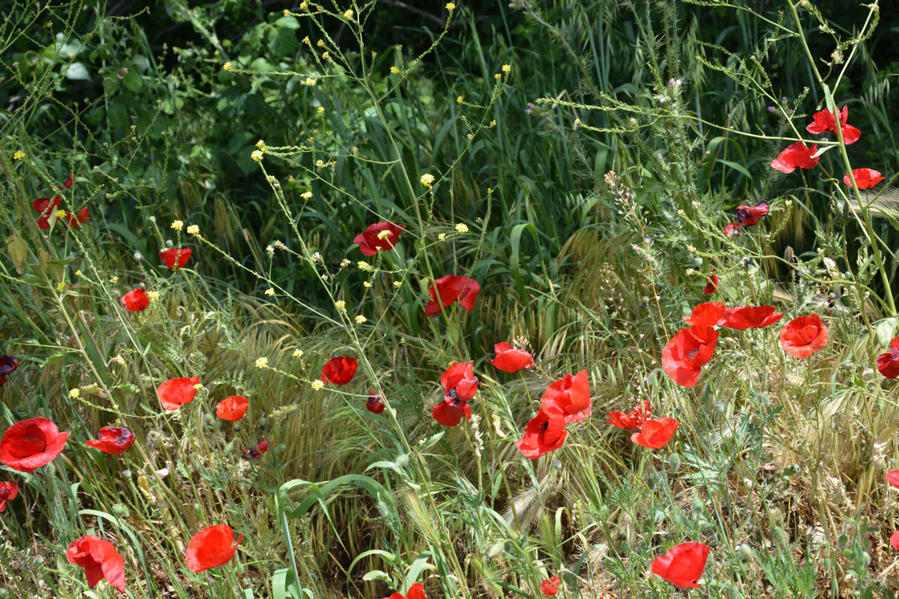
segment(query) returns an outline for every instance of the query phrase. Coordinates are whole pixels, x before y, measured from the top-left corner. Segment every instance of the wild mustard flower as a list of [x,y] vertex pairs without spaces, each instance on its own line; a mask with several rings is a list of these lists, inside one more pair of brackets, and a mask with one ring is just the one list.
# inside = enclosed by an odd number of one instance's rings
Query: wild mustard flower
[[269,364],[268,363],[268,358],[266,357],[258,357],[255,362],[255,366],[260,369],[263,369],[268,368]]
[[272,244],[268,244],[265,249],[267,253],[271,256],[273,256],[275,249],[273,245]]
[[364,281],[362,285],[366,288],[371,288],[373,285],[371,281]]
[[119,277],[117,276],[112,276],[109,280],[110,283],[114,284],[118,282],[119,281]]
[[495,127],[496,125],[496,120],[491,120],[490,124],[488,125],[491,127]]
[[303,350],[299,349],[295,349],[292,354],[292,357],[297,358],[302,358],[304,354]]
[[317,112],[320,114],[324,112],[325,110],[326,109],[322,106],[320,106],[317,108]]
[[303,10],[306,10],[308,7],[308,3],[304,0],[304,1],[300,3],[299,8]]
[[306,200],[310,200],[313,196],[314,194],[310,191],[306,191],[300,195],[300,197]]
[[66,285],[65,281],[60,281],[57,285],[57,290],[61,291],[65,289]]
[[310,387],[314,390],[320,390],[324,388],[324,383],[320,380],[315,380],[310,383]]
[[74,388],[69,391],[68,396],[72,399],[78,399],[80,396],[80,389],[78,388]]
[[359,314],[354,319],[357,324],[362,324],[366,322],[367,318],[363,315]]
[[400,289],[399,288],[403,285],[402,281],[394,281],[393,284],[394,288]]
[[511,70],[511,66],[508,64],[503,64],[501,68],[501,71],[506,74],[509,74]]
[[445,8],[447,11],[451,13],[455,10],[456,6],[453,2],[449,2],[445,4]]
[[340,268],[345,268],[351,264],[351,261],[347,259],[343,259],[340,263]]
[[394,65],[390,67],[390,72],[393,74],[398,74],[400,73],[400,69],[396,66]]
[[26,156],[25,152],[21,150],[18,150],[14,152],[13,157],[14,160],[21,160],[25,158]]
[[335,301],[335,307],[337,310],[342,312],[345,311],[345,301],[343,300],[339,300]]
[[496,80],[500,80],[502,76],[502,74],[500,73],[496,73],[494,76],[494,77]]
[[469,229],[467,225],[463,223],[458,223],[455,227],[456,231],[460,234],[468,233]]
[[444,233],[440,233],[438,236],[438,240],[441,241],[445,240],[446,238],[446,234]]
[[160,296],[159,292],[154,290],[152,291],[147,291],[147,297],[152,301],[153,301],[157,300]]
[[306,86],[315,86],[316,84],[316,80],[310,77],[307,77],[304,82]]
[[55,212],[57,219],[61,219],[65,218],[67,214],[65,210],[61,209],[60,209]]
[[463,96],[462,95],[458,95],[460,96],[457,96],[456,101],[458,104],[462,104],[464,100]]
[[421,175],[420,180],[422,184],[430,189],[435,181],[435,177],[428,173]]
[[195,224],[193,224],[188,226],[186,230],[187,234],[194,236],[198,236],[200,232],[199,230],[199,226]]
[[360,270],[368,272],[373,272],[374,268],[368,263],[364,261],[358,261],[357,266]]
[[226,71],[231,71],[232,69],[232,63],[230,62],[226,62],[222,65],[222,69]]
[[262,151],[257,149],[251,152],[251,159],[260,164],[263,159],[263,155],[264,155]]
[[84,275],[83,274],[81,270],[79,269],[80,270],[76,270],[74,274],[75,274],[76,277],[80,277]]
[[329,59],[329,53],[330,52],[326,51],[322,53],[321,58],[326,61]]
[[324,161],[320,159],[317,159],[315,165],[320,168],[324,166]]
[[353,18],[354,14],[353,10],[347,9],[343,14],[344,18],[351,21]]
[[301,41],[305,44],[310,45],[311,47],[311,42],[308,36],[305,36]]
[[320,40],[317,40],[316,45],[319,47],[324,47],[325,45],[324,41],[322,39],[318,39]]
[[266,296],[273,296],[275,295],[275,291],[273,288],[269,287],[270,288],[267,288],[265,292],[264,292]]

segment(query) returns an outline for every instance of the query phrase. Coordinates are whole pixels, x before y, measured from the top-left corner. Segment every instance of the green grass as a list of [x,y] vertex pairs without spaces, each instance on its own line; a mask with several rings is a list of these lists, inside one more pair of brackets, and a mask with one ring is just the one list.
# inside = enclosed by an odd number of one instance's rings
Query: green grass
[[[899,522],[899,506],[883,475],[898,467],[896,386],[873,367],[898,329],[891,286],[896,266],[891,191],[875,198],[847,191],[840,180],[847,164],[873,167],[891,177],[897,165],[890,115],[890,56],[863,6],[834,24],[836,38],[813,33],[823,15],[775,7],[725,9],[677,2],[556,2],[487,8],[463,5],[409,29],[402,49],[368,29],[409,16],[373,2],[340,7],[310,3],[311,11],[225,2],[194,7],[178,1],[127,19],[66,4],[48,9],[21,4],[0,31],[0,97],[11,107],[0,114],[4,258],[0,260],[0,351],[21,360],[0,390],[2,426],[41,414],[71,435],[61,457],[30,475],[0,467],[22,490],[0,517],[0,596],[78,597],[87,592],[84,571],[64,559],[69,542],[88,533],[110,539],[124,557],[128,595],[135,597],[382,597],[421,581],[430,597],[540,597],[541,580],[561,576],[561,597],[676,597],[676,587],[649,572],[652,559],[680,542],[697,541],[712,547],[702,582],[708,597],[893,597],[897,571],[887,539]],[[697,303],[712,269],[721,279],[714,299],[730,306],[774,304],[786,317],[771,328],[739,332],[726,329],[696,388],[680,388],[661,370],[661,349]],[[564,447],[535,461],[524,459],[515,446],[548,384],[585,368],[589,372],[593,415],[570,429]],[[828,150],[817,169],[783,176],[767,166],[824,101],[829,91],[865,135],[857,146]],[[459,361],[472,361],[480,384],[469,421],[442,428],[429,412],[443,398],[440,373]],[[681,425],[665,448],[649,451],[604,421],[608,411],[637,408],[644,401]],[[231,562],[198,575],[186,570],[184,548],[199,528],[225,522],[245,538]],[[434,318],[423,317],[430,282],[446,273],[473,277],[483,286],[472,313],[455,306]],[[815,311],[831,330],[826,348],[799,362],[777,346],[781,324]],[[61,208],[90,207],[91,220],[76,228],[37,229],[33,198],[53,196],[70,171],[77,177]],[[365,259],[351,240],[370,223],[387,219],[406,225],[396,249]],[[163,380],[198,375],[204,387],[178,412],[161,411],[155,389]],[[494,342],[515,340],[535,355],[536,368],[510,376],[490,366]],[[131,427],[138,440],[122,457],[104,455],[83,446],[105,424]],[[360,368],[349,386],[316,388],[322,364],[335,355],[355,355]],[[738,204],[771,204],[771,215],[739,237],[722,235]],[[215,418],[214,405],[232,393],[250,398],[248,416],[235,424]],[[194,249],[188,268],[169,272],[155,254],[169,243]],[[159,294],[146,311],[126,313],[118,298],[137,285]],[[817,64],[820,80],[809,65],[838,46],[850,66]],[[241,460],[241,449],[272,438],[273,449],[255,461]],[[371,390],[389,406],[378,416],[363,408]],[[118,594],[101,582],[95,596]]]

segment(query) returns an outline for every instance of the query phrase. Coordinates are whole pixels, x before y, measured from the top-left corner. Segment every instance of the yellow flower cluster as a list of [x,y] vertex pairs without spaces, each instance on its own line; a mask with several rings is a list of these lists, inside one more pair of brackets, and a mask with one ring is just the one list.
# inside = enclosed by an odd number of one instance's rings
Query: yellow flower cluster
[[324,388],[324,383],[320,380],[315,380],[310,383],[310,387],[314,390],[320,390]]
[[251,152],[251,159],[260,164],[263,159],[263,155],[264,155],[262,151],[257,149]]
[[460,234],[468,233],[469,229],[467,225],[463,223],[460,223],[455,226],[456,231]]
[[268,368],[269,364],[268,363],[268,358],[266,357],[259,357],[255,362],[255,366],[258,368],[263,369]]
[[225,62],[222,67],[224,71],[231,71],[232,69],[232,63],[230,62]]
[[425,187],[431,188],[435,180],[435,177],[428,173],[426,173],[420,176],[420,181]]
[[13,155],[13,159],[16,160],[21,160],[25,158],[26,156],[25,152],[21,150],[17,150]]
[[182,220],[176,220],[171,223],[170,228],[175,231],[181,231],[183,228],[184,224]]
[[187,234],[194,236],[198,236],[200,233],[199,226],[195,224],[193,224],[188,226],[186,230]]

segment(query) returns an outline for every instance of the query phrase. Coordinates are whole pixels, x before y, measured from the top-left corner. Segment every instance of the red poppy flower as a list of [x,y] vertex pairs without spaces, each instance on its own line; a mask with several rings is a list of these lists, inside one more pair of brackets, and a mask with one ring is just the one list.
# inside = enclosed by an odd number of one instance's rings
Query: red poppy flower
[[200,378],[196,376],[188,378],[176,378],[165,381],[157,388],[157,393],[163,408],[166,410],[173,411],[178,409],[182,406],[193,401],[197,391],[196,386],[200,384]]
[[729,237],[736,234],[740,233],[742,228],[739,223],[731,223],[724,227],[723,233],[725,237]]
[[38,198],[33,201],[32,208],[36,211],[40,213],[37,222],[40,229],[45,230],[50,228],[50,219],[54,216],[60,205],[62,200],[62,196],[57,196],[51,199],[49,198]]
[[708,325],[686,329],[682,329],[668,341],[662,352],[662,363],[664,371],[679,385],[686,387],[692,387],[697,383],[703,366],[711,359],[719,336],[718,332]]
[[420,583],[414,583],[408,590],[405,596],[398,592],[393,593],[388,597],[382,599],[427,599],[425,594],[423,585]]
[[467,419],[471,419],[471,409],[467,402],[461,401],[441,401],[432,408],[432,415],[437,422],[445,426],[456,426],[460,423],[463,416]]
[[536,415],[529,421],[522,437],[515,444],[525,458],[535,459],[562,446],[567,435],[565,428],[566,423],[564,414],[554,407],[540,409]]
[[890,546],[895,550],[899,551],[899,530],[896,530],[891,536],[889,540]]
[[142,311],[149,306],[150,300],[143,288],[136,288],[121,297],[121,302],[124,306],[126,310],[134,312]]
[[719,282],[719,278],[715,274],[711,274],[707,277],[707,281],[705,286],[703,289],[703,294],[707,294],[706,295],[714,293],[717,289]]
[[9,427],[0,440],[0,462],[15,470],[29,473],[53,461],[63,449],[67,440],[68,432],[59,432],[57,425],[50,420],[45,418],[38,417],[19,421]]
[[368,226],[365,232],[358,234],[353,240],[359,247],[360,251],[366,256],[372,256],[380,251],[392,249],[395,245],[401,232],[405,229],[405,225],[394,225],[386,221],[382,221]]
[[273,440],[263,440],[258,443],[252,448],[242,448],[243,455],[242,458],[249,461],[259,458],[263,454],[267,452],[273,445]]
[[816,134],[822,134],[829,131],[836,132],[837,116],[841,124],[842,135],[845,146],[855,143],[860,138],[861,132],[856,128],[846,123],[848,116],[848,106],[844,106],[839,115],[836,115],[829,110],[823,110],[816,112],[813,116],[813,122],[807,126],[807,131]]
[[710,547],[701,543],[684,543],[672,547],[665,555],[656,557],[652,563],[651,572],[680,588],[701,588],[697,582],[704,570]]
[[[445,275],[435,281],[436,287],[433,283],[430,288],[430,295],[432,299],[426,306],[425,315],[429,317],[439,313],[443,307],[447,307],[458,299],[461,306],[468,311],[473,311],[475,301],[480,290],[480,285],[474,280],[463,276],[451,275]],[[436,301],[439,291],[440,302]]]
[[9,374],[16,370],[19,363],[17,359],[10,356],[5,355],[0,357],[0,376],[4,376]]
[[73,228],[90,219],[90,214],[88,209],[85,205],[81,210],[74,214],[66,211],[64,217],[64,221],[69,227]]
[[614,426],[623,430],[634,430],[639,429],[643,422],[651,416],[652,410],[649,405],[649,401],[644,401],[642,409],[635,409],[626,414],[620,411],[613,411],[609,413],[606,422]]
[[186,560],[187,568],[191,571],[197,573],[222,565],[230,561],[238,545],[245,536],[240,535],[234,543],[234,531],[226,524],[221,524],[204,528],[195,534],[189,542],[186,552]]
[[771,167],[785,173],[792,173],[797,167],[805,169],[813,169],[818,163],[820,157],[812,157],[818,151],[816,143],[810,149],[802,142],[795,142],[787,148],[776,158],[771,162]]
[[784,351],[798,359],[803,359],[808,357],[825,346],[828,340],[828,329],[821,321],[817,313],[810,316],[804,316],[794,319],[783,328],[780,334],[780,345]]
[[[878,184],[881,181],[885,179],[879,171],[867,168],[852,169],[852,175],[855,179],[858,189],[862,190],[871,188]],[[849,187],[853,185],[850,177],[847,173],[843,179],[844,183]]]
[[561,580],[558,576],[554,576],[549,579],[542,581],[541,586],[541,592],[546,596],[555,596],[558,592],[559,588],[558,588],[561,584]]
[[899,488],[899,470],[895,470],[887,473],[886,478],[887,482],[893,486]]
[[779,321],[784,316],[776,311],[775,307],[768,305],[761,306],[744,306],[727,308],[722,319],[718,325],[737,330],[745,330],[751,328],[761,328],[766,327]]
[[92,535],[87,535],[73,541],[69,546],[66,552],[66,557],[69,562],[84,568],[88,586],[92,589],[101,579],[105,578],[110,586],[114,587],[124,594],[125,590],[124,559],[117,551],[111,542]]
[[891,341],[890,352],[878,355],[877,364],[878,371],[885,377],[889,379],[894,379],[899,377],[899,336]]
[[694,307],[689,318],[683,319],[692,327],[711,327],[717,324],[725,314],[725,304],[721,302],[707,302],[701,303]]
[[514,348],[508,343],[502,342],[495,344],[494,349],[496,358],[490,362],[497,368],[505,372],[513,373],[524,368],[531,368],[534,364],[533,358],[529,352],[519,349]]
[[679,422],[675,419],[671,418],[659,418],[655,419],[647,419],[641,424],[640,431],[632,434],[631,441],[636,444],[653,449],[658,449],[667,444],[679,426]]
[[160,258],[167,267],[172,270],[185,267],[190,259],[192,252],[191,248],[172,248],[158,252],[159,253]]
[[371,412],[375,414],[379,414],[383,412],[386,406],[382,401],[379,395],[371,391],[366,401],[366,409]]
[[106,426],[101,428],[98,434],[98,439],[87,440],[86,445],[112,455],[119,455],[125,452],[135,441],[135,437],[132,431],[126,427]]
[[321,373],[321,381],[328,382],[338,385],[344,385],[350,382],[356,372],[358,364],[355,357],[339,356],[329,360],[323,367]]
[[0,513],[5,510],[7,502],[13,500],[18,494],[19,488],[17,482],[0,482]]
[[554,409],[564,415],[566,424],[580,422],[590,416],[592,408],[592,402],[590,398],[589,378],[586,370],[582,370],[576,375],[567,374],[560,380],[549,385],[541,399],[541,409]]
[[761,217],[769,214],[769,206],[767,202],[761,201],[753,206],[739,205],[736,210],[737,220],[742,227],[755,225]]
[[441,375],[440,382],[441,386],[445,389],[444,398],[445,401],[468,401],[473,398],[477,390],[479,381],[473,372],[473,362],[466,362],[464,363],[456,363],[451,366]]
[[216,405],[216,414],[221,419],[234,422],[242,419],[248,408],[249,403],[247,398],[239,395],[232,395],[223,400]]

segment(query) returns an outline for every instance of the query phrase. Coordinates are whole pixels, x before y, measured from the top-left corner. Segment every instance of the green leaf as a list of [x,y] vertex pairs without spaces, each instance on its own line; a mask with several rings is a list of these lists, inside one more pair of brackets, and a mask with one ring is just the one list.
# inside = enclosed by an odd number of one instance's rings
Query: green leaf
[[888,346],[893,338],[899,321],[896,317],[893,317],[882,320],[876,327],[876,333],[878,341],[881,346]]
[[274,55],[279,57],[288,56],[295,54],[298,46],[297,35],[292,29],[285,27],[280,27],[269,34],[269,49]]
[[70,64],[66,70],[65,77],[71,80],[90,80],[91,78],[85,65],[80,62],[75,62]]
[[128,70],[123,79],[123,83],[128,90],[137,93],[143,88],[143,79],[136,69],[134,70]]

